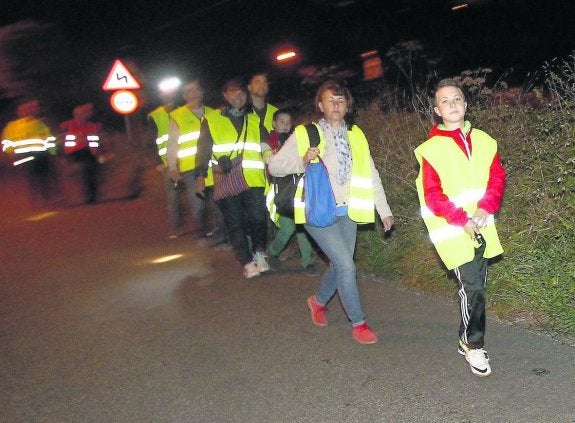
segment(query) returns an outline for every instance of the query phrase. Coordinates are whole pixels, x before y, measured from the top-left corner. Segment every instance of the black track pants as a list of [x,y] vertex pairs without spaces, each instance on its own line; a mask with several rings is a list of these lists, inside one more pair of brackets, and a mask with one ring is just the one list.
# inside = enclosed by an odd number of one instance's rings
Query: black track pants
[[482,348],[484,345],[484,338],[486,321],[485,306],[485,292],[487,277],[487,267],[488,261],[483,256],[485,249],[484,240],[481,245],[475,250],[474,260],[454,269],[459,285],[459,289],[461,320],[459,331],[459,337],[469,348]]

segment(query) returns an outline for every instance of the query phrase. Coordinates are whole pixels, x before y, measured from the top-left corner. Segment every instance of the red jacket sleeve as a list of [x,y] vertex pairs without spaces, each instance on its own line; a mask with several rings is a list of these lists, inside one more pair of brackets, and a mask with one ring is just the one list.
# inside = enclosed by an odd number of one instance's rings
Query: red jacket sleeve
[[486,192],[482,199],[478,203],[478,207],[483,209],[492,214],[496,213],[499,209],[504,191],[506,177],[506,173],[500,161],[499,155],[496,153],[490,167],[490,174],[487,187]]
[[468,217],[466,213],[462,208],[458,208],[444,193],[441,185],[441,181],[438,174],[428,161],[423,158],[422,167],[422,177],[423,189],[426,203],[429,209],[436,215],[445,218],[449,224],[460,226],[464,226],[468,222]]

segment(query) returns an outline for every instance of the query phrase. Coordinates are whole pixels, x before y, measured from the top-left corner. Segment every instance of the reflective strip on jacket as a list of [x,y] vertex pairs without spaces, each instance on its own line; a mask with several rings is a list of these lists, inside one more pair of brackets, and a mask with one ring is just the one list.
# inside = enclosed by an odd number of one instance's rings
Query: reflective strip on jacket
[[170,115],[162,105],[148,114],[149,117],[152,118],[156,126],[157,132],[156,144],[158,151],[158,153],[162,160],[165,166],[167,166],[167,147]]
[[[456,206],[461,207],[471,218],[476,210],[478,202],[483,196],[487,187],[490,173],[490,167],[497,150],[497,142],[483,131],[473,129],[471,135],[472,153],[469,159],[456,143],[449,137],[435,136],[425,142],[415,149],[414,153],[420,165],[420,169],[424,159],[433,167],[440,177],[443,192]],[[421,214],[429,232],[429,236],[445,266],[450,270],[469,262],[473,260],[475,249],[475,241],[464,231],[463,227],[449,224],[445,218],[433,214],[426,204],[421,169],[416,181],[421,210]],[[479,229],[486,243],[484,258],[490,258],[495,257],[503,252],[496,229],[494,216],[490,215],[487,221],[487,226]]]
[[3,132],[2,150],[7,153],[15,156],[14,167],[27,162],[33,160],[35,155],[45,153],[56,155],[56,139],[52,135],[50,130],[44,123],[37,119],[26,117],[8,123]]
[[[371,171],[369,146],[366,138],[363,132],[358,126],[354,125],[347,133],[352,155],[352,163],[350,187],[350,192],[348,200],[348,214],[349,218],[358,223],[371,223],[375,221],[375,212],[374,195]],[[304,178],[300,179],[294,200],[294,219],[296,224],[305,223],[305,203],[303,195]],[[298,148],[298,154],[303,157],[306,153],[310,145],[307,131],[304,125],[299,125],[294,129]],[[318,146],[321,155],[324,149],[325,141],[320,126],[314,123],[318,129],[320,136],[320,142]]]
[[266,187],[265,165],[263,160],[260,139],[259,119],[255,113],[250,113],[246,114],[247,132],[246,136],[246,124],[239,135],[230,119],[223,115],[220,110],[215,110],[205,115],[213,141],[212,152],[216,161],[222,156],[228,156],[232,159],[243,151],[242,167],[244,176],[249,187]]

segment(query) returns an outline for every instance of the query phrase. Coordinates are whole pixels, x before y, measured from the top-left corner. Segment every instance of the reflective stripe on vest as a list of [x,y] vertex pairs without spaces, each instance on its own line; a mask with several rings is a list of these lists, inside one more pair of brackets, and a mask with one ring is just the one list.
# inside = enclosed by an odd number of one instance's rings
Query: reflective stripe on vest
[[44,139],[36,138],[25,139],[16,141],[6,139],[2,141],[3,151],[7,151],[11,149],[14,154],[25,154],[33,152],[44,152],[52,148],[56,147],[55,141],[55,137],[50,136]]
[[[448,269],[452,269],[473,260],[475,249],[475,241],[464,231],[463,227],[449,224],[445,218],[437,216],[427,207],[423,190],[423,184],[421,166],[424,158],[433,167],[440,177],[443,191],[456,206],[461,208],[466,212],[468,217],[472,217],[477,208],[478,203],[484,195],[488,183],[490,166],[497,151],[497,144],[488,134],[474,128],[471,134],[472,154],[469,159],[451,138],[442,136],[436,136],[420,145],[414,152],[420,165],[420,171],[416,180],[416,184],[421,207],[420,211],[429,233],[430,239],[434,245],[440,257]],[[484,228],[479,229],[486,243],[484,257],[489,258],[497,256],[503,252],[496,229],[494,216],[490,215]]]
[[51,136],[44,139],[33,138],[14,141],[6,139],[2,141],[3,151],[11,152],[19,157],[13,162],[13,166],[18,166],[27,162],[34,160],[34,153],[43,153],[47,152],[51,154],[55,154],[56,148],[55,137]]
[[[353,159],[352,164],[350,187],[350,193],[348,201],[348,217],[358,223],[371,223],[375,221],[375,210],[374,197],[369,146],[366,138],[361,129],[354,125],[347,133]],[[305,202],[303,198],[303,190],[304,182],[302,177],[299,182],[294,201],[294,219],[296,223],[305,223]],[[295,128],[296,139],[298,147],[298,154],[303,157],[309,147],[309,139],[305,126],[301,125]],[[322,131],[316,123],[320,136],[320,143],[318,147],[321,155],[325,146],[325,142]]]
[[165,166],[167,166],[167,160],[166,156],[167,152],[167,146],[169,126],[169,121],[170,117],[168,113],[164,107],[161,106],[151,111],[148,116],[152,118],[156,126],[157,132],[156,144],[158,149],[158,153],[162,160]]
[[[83,148],[84,143],[77,141],[77,136],[72,134],[68,134],[65,136],[64,149],[65,153],[67,154],[72,152],[78,150],[76,147],[81,146],[79,147]],[[87,135],[86,138],[88,147],[95,153],[100,146],[99,141],[99,136],[95,135]]]
[[215,160],[224,155],[231,155],[232,159],[242,152],[242,165],[244,176],[249,187],[266,187],[265,166],[261,152],[259,123],[259,119],[255,113],[248,113],[246,117],[247,129],[247,135],[244,127],[241,134],[238,134],[232,122],[227,117],[222,115],[220,110],[215,110],[205,115],[213,141],[213,145],[212,150]]

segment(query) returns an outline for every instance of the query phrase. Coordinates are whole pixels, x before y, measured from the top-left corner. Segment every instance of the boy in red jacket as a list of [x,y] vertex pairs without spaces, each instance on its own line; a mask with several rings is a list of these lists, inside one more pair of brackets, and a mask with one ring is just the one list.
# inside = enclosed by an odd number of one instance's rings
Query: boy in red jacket
[[473,128],[465,118],[467,104],[462,90],[456,80],[446,79],[439,82],[434,98],[434,110],[444,123],[433,126],[428,140],[415,149],[414,153],[420,165],[420,171],[416,181],[422,216],[429,232],[430,238],[447,269],[454,271],[459,287],[461,322],[459,330],[459,353],[465,356],[473,374],[481,377],[488,376],[491,372],[488,356],[484,349],[485,317],[485,291],[488,259],[503,253],[495,226],[494,215],[499,209],[504,190],[506,175],[499,158],[496,141],[483,131]]

